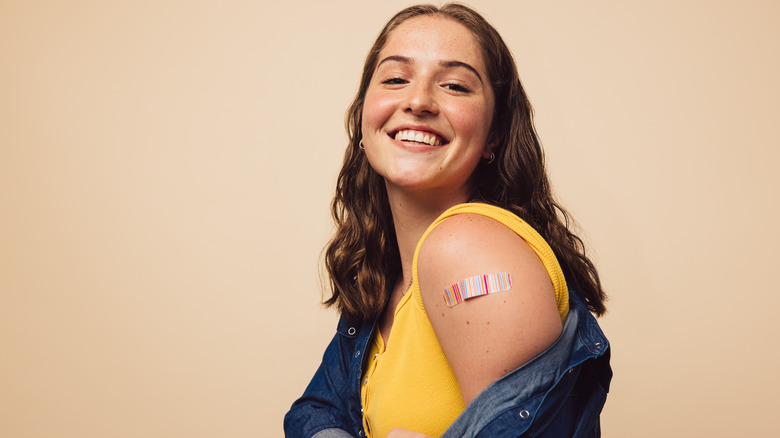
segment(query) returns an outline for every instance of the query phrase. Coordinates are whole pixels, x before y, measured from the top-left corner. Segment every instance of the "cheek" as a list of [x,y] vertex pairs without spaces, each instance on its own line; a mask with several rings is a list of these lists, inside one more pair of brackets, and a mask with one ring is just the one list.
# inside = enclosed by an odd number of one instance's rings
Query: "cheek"
[[449,119],[452,124],[461,134],[466,135],[476,140],[486,140],[490,127],[492,116],[492,112],[488,106],[484,104],[475,102],[473,103],[462,103],[456,106],[451,109]]
[[369,91],[366,95],[363,108],[362,121],[362,128],[365,134],[371,133],[371,131],[381,128],[392,113],[394,108],[393,102],[389,96],[380,92],[373,92]]

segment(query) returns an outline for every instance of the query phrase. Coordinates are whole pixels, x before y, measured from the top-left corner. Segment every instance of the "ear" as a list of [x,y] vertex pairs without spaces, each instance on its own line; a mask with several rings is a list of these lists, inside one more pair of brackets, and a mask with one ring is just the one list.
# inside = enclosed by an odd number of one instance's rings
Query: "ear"
[[483,159],[489,159],[495,148],[498,143],[498,136],[493,132],[491,132],[488,138],[484,149],[482,155]]

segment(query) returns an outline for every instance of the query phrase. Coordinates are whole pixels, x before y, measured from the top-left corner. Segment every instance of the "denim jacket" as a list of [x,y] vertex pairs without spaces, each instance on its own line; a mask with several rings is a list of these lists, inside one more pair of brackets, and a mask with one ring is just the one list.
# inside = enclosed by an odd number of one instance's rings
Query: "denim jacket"
[[[599,415],[604,404],[612,376],[609,343],[583,301],[576,293],[570,290],[569,295],[570,309],[561,335],[550,347],[528,362],[490,385],[477,396],[443,434],[441,438],[480,437],[490,438],[511,437],[600,437]],[[283,421],[286,437],[346,438],[351,437],[363,437],[360,383],[364,367],[364,355],[375,329],[376,321],[359,324],[350,324],[342,318],[337,327],[337,333],[325,352],[322,363],[301,398],[294,402]]]

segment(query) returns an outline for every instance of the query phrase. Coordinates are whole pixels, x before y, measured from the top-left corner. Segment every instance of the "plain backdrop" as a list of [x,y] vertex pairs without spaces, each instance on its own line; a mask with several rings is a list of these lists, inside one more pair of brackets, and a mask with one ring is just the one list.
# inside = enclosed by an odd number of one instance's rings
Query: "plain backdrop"
[[[309,381],[335,328],[337,314],[320,306],[319,255],[331,232],[329,205],[346,141],[342,117],[357,88],[364,57],[385,20],[410,2],[345,0],[294,2],[190,0],[97,1],[1,0],[0,5],[0,437],[280,437],[283,414]],[[780,148],[780,1],[475,1],[471,3],[495,25],[512,50],[533,105],[555,192],[576,218],[611,299],[602,326],[611,341],[615,376],[602,419],[604,437],[772,436],[778,428],[778,261],[778,169]]]

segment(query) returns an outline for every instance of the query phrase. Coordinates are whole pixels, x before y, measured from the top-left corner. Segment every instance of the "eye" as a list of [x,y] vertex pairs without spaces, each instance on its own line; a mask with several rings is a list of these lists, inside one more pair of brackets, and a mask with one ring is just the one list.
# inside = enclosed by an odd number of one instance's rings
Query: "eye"
[[456,83],[447,83],[443,85],[443,87],[449,90],[461,93],[466,93],[470,92],[470,90],[464,86],[460,84]]
[[399,77],[392,77],[382,81],[382,84],[389,85],[402,85],[406,83],[407,83],[407,81]]

